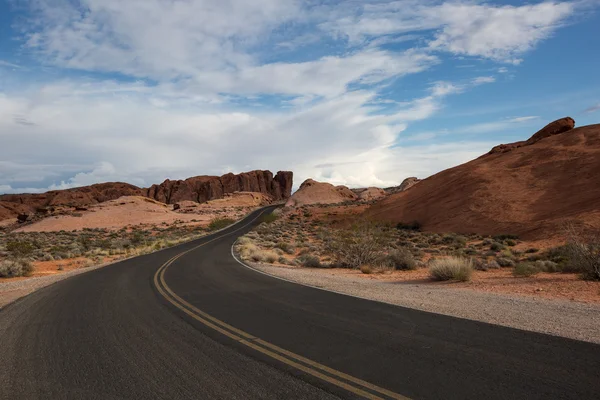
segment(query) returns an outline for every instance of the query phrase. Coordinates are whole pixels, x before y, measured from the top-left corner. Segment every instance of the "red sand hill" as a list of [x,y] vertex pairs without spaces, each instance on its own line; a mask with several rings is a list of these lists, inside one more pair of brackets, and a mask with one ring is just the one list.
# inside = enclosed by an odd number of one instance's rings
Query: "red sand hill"
[[530,140],[513,144],[497,146],[491,152],[472,161],[441,172],[421,181],[409,190],[389,196],[372,206],[365,214],[368,218],[396,223],[418,221],[427,231],[492,234],[511,233],[526,239],[537,239],[562,236],[565,225],[569,222],[583,223],[596,229],[600,228],[600,124],[568,129],[575,122],[569,118],[556,121],[535,134]]

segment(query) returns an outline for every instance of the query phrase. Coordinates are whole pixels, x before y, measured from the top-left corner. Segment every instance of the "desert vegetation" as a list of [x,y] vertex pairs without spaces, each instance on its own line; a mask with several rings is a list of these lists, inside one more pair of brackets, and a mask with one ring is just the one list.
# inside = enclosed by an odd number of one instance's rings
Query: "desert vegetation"
[[[65,260],[71,260],[71,264],[81,267],[87,267],[121,259],[132,256],[145,254],[175,245],[201,236],[212,230],[227,226],[234,221],[224,218],[218,218],[210,222],[208,229],[200,226],[170,225],[129,227],[118,230],[111,230],[98,228],[75,231],[45,232],[25,232],[21,233],[9,232],[0,232],[0,278],[6,278],[28,276],[34,273],[36,264]],[[60,263],[59,270],[65,263]]]
[[473,271],[509,269],[515,277],[527,277],[542,273],[576,273],[585,279],[600,279],[600,240],[596,237],[573,232],[565,245],[543,250],[528,245],[511,233],[493,236],[430,233],[420,231],[420,223],[413,221],[394,225],[364,221],[356,218],[328,220],[328,210],[334,206],[306,205],[296,209],[281,211],[267,218],[255,229],[240,239],[237,248],[243,258],[249,261],[310,268],[345,268],[358,270],[366,274],[390,272],[396,270],[408,271],[426,267],[432,280],[470,281]]

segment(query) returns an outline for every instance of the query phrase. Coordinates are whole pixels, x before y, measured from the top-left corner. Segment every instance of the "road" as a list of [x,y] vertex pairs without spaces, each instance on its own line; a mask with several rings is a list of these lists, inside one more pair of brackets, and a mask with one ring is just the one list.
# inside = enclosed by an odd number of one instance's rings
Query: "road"
[[237,237],[253,228],[262,209],[232,227],[199,240],[72,277],[35,292],[0,311],[0,399],[284,399],[375,398],[452,399],[598,399],[600,391],[600,346],[596,345],[423,312],[314,289],[265,276],[239,264],[231,255],[231,247]]

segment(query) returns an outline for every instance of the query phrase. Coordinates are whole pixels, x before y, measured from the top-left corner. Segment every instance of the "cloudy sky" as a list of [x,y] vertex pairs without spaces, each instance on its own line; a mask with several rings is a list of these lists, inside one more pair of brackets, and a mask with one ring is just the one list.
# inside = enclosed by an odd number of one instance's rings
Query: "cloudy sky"
[[0,0],[0,193],[36,191],[85,185],[105,181],[126,181],[143,187],[166,179],[258,169],[294,170],[296,186],[307,177],[353,187],[396,185],[409,176],[425,177],[478,156],[496,144],[525,139],[550,120],[569,115],[580,125],[600,122],[599,1],[507,3],[470,1],[186,0]]

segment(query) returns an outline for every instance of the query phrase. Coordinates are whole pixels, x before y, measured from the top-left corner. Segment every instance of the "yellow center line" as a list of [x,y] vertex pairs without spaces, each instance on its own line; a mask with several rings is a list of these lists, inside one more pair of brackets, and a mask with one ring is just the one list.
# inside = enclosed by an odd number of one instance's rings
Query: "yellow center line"
[[[248,223],[237,229],[217,237],[176,255],[163,264],[156,272],[154,276],[154,285],[163,297],[176,307],[194,319],[224,335],[261,353],[320,379],[368,399],[381,399],[381,398],[360,388],[326,375],[315,369],[319,369],[337,377],[397,400],[410,400],[409,398],[331,368],[299,355],[270,343],[232,326],[216,318],[197,308],[173,292],[165,281],[164,276],[165,270],[179,258],[186,254],[221,238],[232,234],[250,225],[264,213],[263,211]],[[309,365],[310,367],[301,364],[296,361]]]

